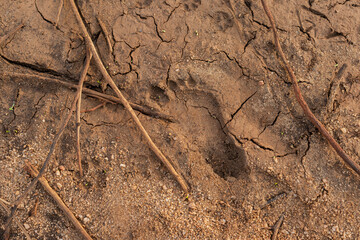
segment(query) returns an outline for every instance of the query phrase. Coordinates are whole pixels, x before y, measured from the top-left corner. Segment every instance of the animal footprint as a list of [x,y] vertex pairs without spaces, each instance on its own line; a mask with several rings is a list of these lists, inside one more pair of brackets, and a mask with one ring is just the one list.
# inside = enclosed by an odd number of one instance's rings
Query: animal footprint
[[186,0],[184,4],[185,10],[190,12],[191,11],[196,10],[201,4],[201,0]]

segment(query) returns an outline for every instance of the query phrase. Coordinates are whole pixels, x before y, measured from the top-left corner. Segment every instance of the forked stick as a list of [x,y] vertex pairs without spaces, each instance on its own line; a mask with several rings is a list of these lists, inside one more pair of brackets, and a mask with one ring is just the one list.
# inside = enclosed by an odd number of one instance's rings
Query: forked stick
[[307,117],[312,123],[320,132],[330,144],[342,159],[360,176],[360,166],[349,157],[344,151],[341,147],[329,133],[326,129],[324,125],[317,119],[310,109],[303,97],[300,89],[295,75],[290,65],[287,60],[280,44],[276,29],[275,22],[273,17],[267,5],[266,0],[261,0],[264,10],[270,22],[273,32],[275,45],[279,55],[281,59],[285,66],[285,68],[292,83],[293,89],[297,100],[304,112]]
[[176,171],[172,164],[163,154],[154,143],[141,123],[134,111],[113,80],[106,70],[101,60],[94,44],[89,34],[88,33],[74,0],[69,0],[74,13],[85,38],[88,43],[93,54],[94,59],[99,68],[100,71],[105,79],[115,92],[118,97],[123,105],[130,114],[139,129],[146,140],[150,148],[165,165],[181,186],[186,195],[189,193],[189,187],[187,183],[183,177]]
[[[66,205],[59,196],[56,192],[56,191],[52,189],[47,180],[43,177],[42,177],[38,179],[40,180],[39,181],[42,185],[47,193],[53,198],[60,208],[74,225],[79,232],[83,235],[85,239],[90,240],[92,240],[91,236],[88,234],[81,224],[76,218],[69,208]],[[38,174],[38,172],[34,166],[32,166],[30,162],[26,161],[26,169],[29,174],[33,177],[36,177]]]
[[[30,236],[22,224],[16,219],[14,220],[15,222],[24,234],[27,240],[31,240],[31,237]],[[11,212],[9,208],[5,205],[5,201],[0,200],[0,205],[3,207],[7,214],[10,214]],[[4,239],[5,238],[6,239],[9,235],[10,233],[11,232],[5,233]],[[6,236],[7,234],[8,236]]]
[[[55,147],[57,143],[62,135],[73,113],[76,108],[76,105],[79,95],[80,94],[76,94],[71,106],[70,110],[67,116],[62,121],[59,129],[57,134],[56,134],[52,143],[50,147],[50,149],[45,161],[44,162],[42,167],[39,172],[39,173],[25,190],[15,201],[12,208],[11,207],[11,212],[5,224],[5,233],[9,232],[10,225],[13,218],[18,208],[19,204],[23,201],[26,196],[36,185],[39,180],[44,174],[50,161],[52,155],[55,149]],[[79,86],[77,92],[78,92],[80,88]]]

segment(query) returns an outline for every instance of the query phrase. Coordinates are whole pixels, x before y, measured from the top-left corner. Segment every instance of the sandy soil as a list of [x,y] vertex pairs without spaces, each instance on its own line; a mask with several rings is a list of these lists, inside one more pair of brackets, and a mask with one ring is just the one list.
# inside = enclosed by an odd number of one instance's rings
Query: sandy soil
[[[76,158],[74,117],[70,122],[59,143],[45,176],[94,239],[271,239],[272,227],[283,214],[284,220],[277,239],[360,239],[360,178],[346,166],[305,117],[295,98],[285,73],[277,58],[268,21],[259,1],[144,0],[128,1],[78,1],[79,7],[110,74],[129,100],[171,116],[177,121],[173,123],[138,113],[140,119],[160,149],[176,163],[191,186],[191,192],[187,200],[177,183],[146,145],[130,116],[122,106],[112,104],[81,115],[81,143],[85,176],[80,178]],[[70,107],[75,92],[62,85],[31,76],[15,77],[14,72],[53,77],[77,84],[85,56],[85,44],[68,1],[66,1],[57,22],[59,0],[1,1],[0,18],[0,33],[1,37],[22,21],[26,25],[3,45],[0,57],[0,198],[12,202],[21,194],[31,180],[24,168],[25,159],[40,167],[44,160],[61,121]],[[283,48],[294,69],[304,96],[310,107],[348,154],[359,164],[360,150],[360,26],[359,2],[355,0],[302,1],[290,0],[268,0],[275,17]],[[78,232],[39,184],[18,210],[17,217],[34,239],[81,239]],[[85,84],[87,88],[113,95],[113,91],[105,84],[96,66],[92,61]],[[90,109],[101,103],[98,99],[84,95],[82,109]],[[109,32],[111,52],[97,19],[103,22]],[[14,224],[10,239],[24,239],[23,233]],[[335,74],[344,63],[348,65],[340,82],[335,82]],[[34,218],[28,215],[39,197],[38,213]],[[0,225],[5,224],[6,212],[0,208]]]

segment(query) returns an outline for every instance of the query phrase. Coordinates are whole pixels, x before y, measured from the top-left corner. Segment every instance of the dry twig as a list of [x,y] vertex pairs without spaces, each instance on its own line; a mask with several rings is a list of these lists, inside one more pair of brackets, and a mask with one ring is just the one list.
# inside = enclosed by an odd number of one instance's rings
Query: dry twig
[[123,105],[129,113],[139,129],[146,140],[150,148],[164,164],[175,178],[181,186],[184,192],[188,195],[189,190],[189,186],[181,174],[177,172],[175,168],[173,167],[173,163],[168,160],[158,148],[154,143],[141,123],[133,109],[129,103],[123,95],[105,68],[94,44],[89,34],[85,25],[84,24],[80,14],[74,0],[69,0],[73,11],[79,24],[80,28],[83,33],[84,37],[89,44],[94,57],[94,59],[99,68],[100,71],[105,79],[115,92],[118,97]]
[[307,117],[312,123],[320,132],[330,144],[342,159],[360,176],[360,166],[349,157],[344,151],[341,147],[329,133],[326,129],[324,125],[317,119],[310,109],[303,97],[300,89],[295,75],[290,65],[287,60],[280,44],[278,35],[277,33],[274,19],[267,5],[266,0],[261,0],[265,12],[269,19],[273,33],[274,40],[277,51],[282,61],[285,66],[285,69],[288,74],[289,79],[291,80],[294,92],[297,100],[304,112]]
[[[15,222],[24,234],[25,235],[27,240],[31,240],[31,238],[27,231],[26,230],[20,222],[16,219],[15,218]],[[10,205],[9,204],[7,201],[3,200],[1,200],[0,203],[1,207],[2,206],[8,215],[9,214],[11,213],[10,209],[4,204],[6,204]],[[8,236],[5,236],[4,239],[9,238]],[[4,234],[7,235],[9,234]]]
[[[177,122],[174,118],[170,116],[151,109],[148,107],[140,105],[135,103],[129,102],[129,103],[133,109],[145,115],[155,118],[163,120],[169,122]],[[69,88],[76,89],[77,89],[78,85],[66,81],[51,77],[47,77],[33,74],[15,73],[6,73],[6,75],[9,75],[17,77],[26,78],[35,78],[41,80],[54,82],[65,86]],[[102,100],[103,101],[107,101],[113,103],[117,103],[122,105],[121,101],[119,98],[106,94],[95,91],[84,87],[82,92],[89,96],[91,96]]]
[[80,139],[80,127],[81,121],[80,121],[81,101],[81,97],[83,88],[83,84],[85,80],[92,57],[92,53],[88,48],[87,50],[87,54],[85,63],[79,81],[77,94],[78,94],[77,106],[76,117],[76,131],[77,145],[76,143],[77,149],[77,154],[79,169],[80,175],[82,178],[83,174],[83,171],[81,162],[81,158]]
[[57,27],[59,20],[60,16],[63,6],[64,2],[63,4],[63,0],[60,0],[60,3],[58,11],[55,22],[54,26]]
[[99,104],[96,106],[90,109],[86,109],[81,111],[81,113],[85,113],[94,111],[101,107],[107,105],[105,104],[109,102],[102,102],[104,103]]
[[103,33],[109,49],[110,54],[114,53],[113,52],[112,43],[111,45],[110,37],[109,33],[105,25],[101,20],[98,15],[97,18],[97,19],[99,23],[101,29]]
[[[77,93],[71,106],[70,111],[67,116],[61,123],[58,133],[56,134],[52,143],[50,147],[50,149],[45,161],[37,176],[30,184],[25,190],[21,196],[15,201],[12,208],[11,209],[11,213],[8,218],[5,225],[5,233],[9,232],[10,225],[19,205],[24,199],[29,192],[34,188],[36,184],[43,175],[45,172],[50,161],[52,155],[55,149],[55,147],[66,127],[70,119],[72,114],[76,108],[76,104],[79,96]],[[80,88],[79,86],[77,92],[78,92]]]
[[[85,239],[89,240],[92,239],[91,237],[82,226],[80,222],[79,222],[71,211],[62,200],[56,192],[56,191],[52,189],[47,180],[43,177],[39,178],[39,181],[42,185],[47,193],[53,198],[60,208],[74,225],[79,232],[83,235]],[[31,176],[34,177],[38,176],[38,171],[36,170],[34,166],[32,166],[30,162],[26,161],[26,169]]]
[[272,229],[273,229],[273,233],[271,239],[272,240],[276,240],[279,230],[284,220],[284,212],[279,218],[277,222],[275,224]]
[[39,197],[37,197],[33,208],[31,210],[29,214],[30,217],[32,217],[36,216],[38,208],[39,202]]
[[12,204],[7,201],[1,198],[0,197],[0,201],[4,203],[5,204],[10,205]]

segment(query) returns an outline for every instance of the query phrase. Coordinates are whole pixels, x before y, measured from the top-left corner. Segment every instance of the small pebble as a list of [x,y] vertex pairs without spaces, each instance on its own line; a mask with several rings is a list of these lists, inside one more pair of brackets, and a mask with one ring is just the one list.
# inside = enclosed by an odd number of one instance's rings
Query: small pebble
[[259,81],[259,85],[262,86],[265,84],[264,81]]
[[229,176],[228,178],[227,176],[227,181],[233,183],[231,182],[235,182],[237,179],[235,177]]
[[24,227],[26,230],[30,229],[30,225],[26,223],[25,222]]
[[60,171],[64,171],[65,169],[66,168],[62,165],[60,165],[59,168]]
[[60,176],[60,171],[57,170],[55,173],[56,176]]
[[61,187],[63,187],[61,183],[56,183],[56,185],[59,190],[63,188]]

